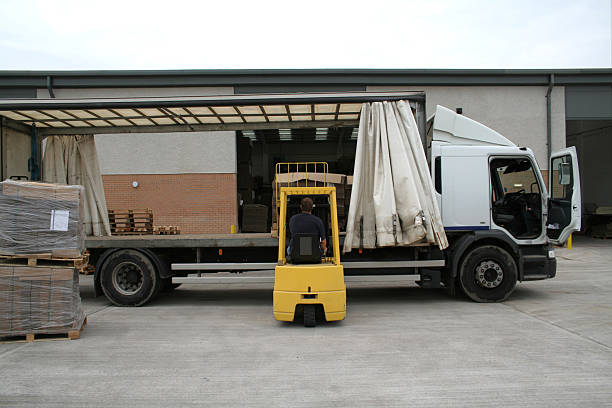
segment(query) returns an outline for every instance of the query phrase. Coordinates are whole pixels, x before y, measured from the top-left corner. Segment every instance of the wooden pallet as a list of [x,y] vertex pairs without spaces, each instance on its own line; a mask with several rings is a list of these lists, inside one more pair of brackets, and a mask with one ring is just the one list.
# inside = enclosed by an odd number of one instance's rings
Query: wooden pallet
[[87,318],[86,316],[80,328],[71,328],[65,331],[53,331],[51,332],[43,330],[39,330],[20,335],[0,337],[0,343],[30,342],[48,340],[46,341],[57,340],[75,340],[80,338],[80,334],[87,323]]
[[112,235],[142,235],[153,234],[153,211],[150,209],[133,209],[129,210],[108,210],[109,221]]
[[179,235],[180,233],[180,226],[154,226],[153,229],[153,234],[158,235]]
[[85,253],[79,257],[62,257],[54,256],[50,253],[42,253],[40,254],[0,254],[0,264],[7,265],[32,266],[64,266],[73,267],[79,270],[81,270],[88,265],[89,257],[89,253]]
[[93,265],[89,265],[89,264],[86,266],[81,270],[79,272],[84,275],[90,275],[95,273],[95,266]]

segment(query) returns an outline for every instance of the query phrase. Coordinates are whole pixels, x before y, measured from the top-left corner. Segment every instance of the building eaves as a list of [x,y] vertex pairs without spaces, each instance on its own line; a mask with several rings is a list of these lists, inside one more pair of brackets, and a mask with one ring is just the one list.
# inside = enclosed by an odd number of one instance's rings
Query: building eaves
[[55,88],[142,87],[186,87],[209,86],[265,86],[346,85],[360,86],[373,85],[400,86],[438,85],[449,86],[516,85],[548,85],[552,73],[555,77],[555,85],[565,85],[612,84],[612,69],[540,69],[536,70],[440,69],[351,69],[289,70],[125,70],[99,71],[0,71],[0,88],[46,88],[50,78]]

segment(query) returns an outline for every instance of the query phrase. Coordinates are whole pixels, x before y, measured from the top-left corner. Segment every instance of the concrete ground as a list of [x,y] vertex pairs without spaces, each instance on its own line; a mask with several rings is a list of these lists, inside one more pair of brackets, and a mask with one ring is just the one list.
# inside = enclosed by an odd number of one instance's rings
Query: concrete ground
[[511,298],[503,304],[478,304],[461,297],[451,298],[441,290],[423,290],[410,283],[357,283],[349,285],[347,320],[333,324],[322,324],[313,329],[273,320],[270,284],[210,285],[186,285],[143,308],[121,308],[112,306],[103,298],[94,298],[90,277],[82,278],[82,295],[89,322],[79,340],[0,344],[0,406],[106,407],[233,406],[432,406],[519,406],[582,407],[612,406],[612,240],[578,239],[572,251],[557,248],[558,276],[552,280],[519,284]]

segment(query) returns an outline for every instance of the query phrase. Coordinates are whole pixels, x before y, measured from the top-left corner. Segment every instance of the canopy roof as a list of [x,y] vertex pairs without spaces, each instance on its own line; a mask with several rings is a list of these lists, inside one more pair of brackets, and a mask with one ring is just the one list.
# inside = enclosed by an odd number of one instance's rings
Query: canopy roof
[[424,94],[420,92],[348,92],[344,93],[312,93],[204,96],[198,97],[99,98],[91,99],[0,99],[0,116],[27,126],[35,125],[41,135],[64,134],[89,134],[213,130],[233,130],[312,127],[357,126],[362,103],[387,100],[407,100],[413,102],[413,109],[418,102],[424,103]]

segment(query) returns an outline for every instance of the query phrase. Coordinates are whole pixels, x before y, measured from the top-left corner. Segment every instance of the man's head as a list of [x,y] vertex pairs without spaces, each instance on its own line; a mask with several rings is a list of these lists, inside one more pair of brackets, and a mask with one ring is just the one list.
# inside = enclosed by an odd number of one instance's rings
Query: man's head
[[301,204],[300,207],[302,212],[307,213],[311,213],[313,208],[313,201],[311,198],[307,197],[306,197],[301,200]]

